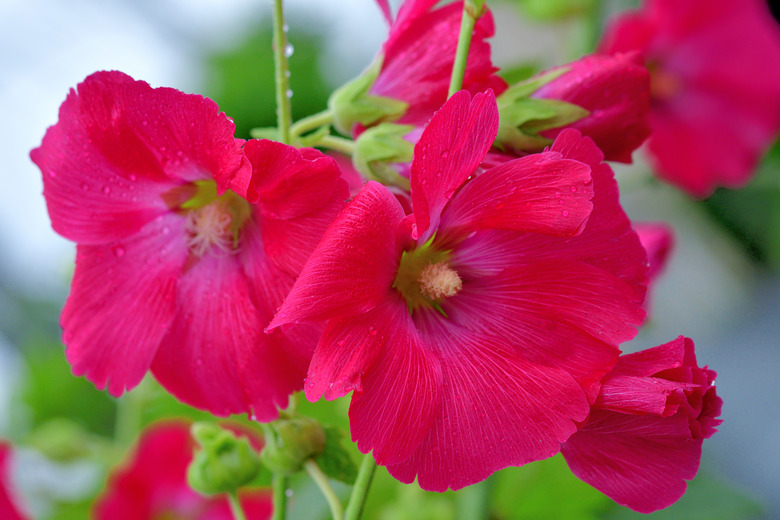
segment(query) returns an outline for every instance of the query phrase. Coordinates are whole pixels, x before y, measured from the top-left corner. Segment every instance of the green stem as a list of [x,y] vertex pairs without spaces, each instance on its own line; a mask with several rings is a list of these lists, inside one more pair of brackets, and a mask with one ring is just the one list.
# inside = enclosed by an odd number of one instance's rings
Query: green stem
[[343,516],[343,508],[340,500],[331,487],[327,477],[322,471],[313,459],[309,459],[304,464],[305,469],[315,482],[325,497],[330,508],[333,520],[342,520]]
[[352,140],[330,135],[322,137],[316,145],[343,153],[350,156],[354,155],[355,151],[355,144]]
[[284,0],[274,0],[273,23],[273,35],[277,112],[279,135],[281,142],[287,144],[291,142],[290,128],[291,124],[291,117],[290,94],[288,72],[287,51],[288,47],[282,2]]
[[376,469],[376,464],[371,453],[367,453],[363,459],[345,512],[344,520],[359,520],[362,514],[367,495]]
[[114,440],[116,445],[121,448],[122,452],[130,445],[134,442],[140,431],[147,384],[145,378],[136,388],[117,400],[116,411],[114,434]]
[[248,520],[244,512],[237,494],[237,490],[232,492],[228,493],[228,496],[230,507],[234,520]]
[[293,124],[290,130],[292,138],[296,138],[311,131],[326,125],[330,125],[333,121],[333,115],[330,110],[326,110],[306,117]]
[[461,89],[463,83],[472,36],[476,22],[482,14],[485,0],[466,0],[464,3],[459,36],[449,89],[448,98]]
[[273,473],[272,478],[273,506],[273,513],[272,520],[285,520],[286,516],[287,494],[287,477],[277,473]]

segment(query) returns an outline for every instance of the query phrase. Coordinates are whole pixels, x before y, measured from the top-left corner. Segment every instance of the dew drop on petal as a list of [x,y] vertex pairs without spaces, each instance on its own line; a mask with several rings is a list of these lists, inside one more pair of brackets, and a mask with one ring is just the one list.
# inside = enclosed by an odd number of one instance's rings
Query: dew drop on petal
[[124,256],[126,251],[125,248],[119,245],[116,245],[111,248],[112,251],[115,256],[120,258]]
[[565,217],[567,217],[569,215],[569,211],[565,210],[562,212],[562,216]]
[[111,188],[108,186],[104,186],[102,189],[103,193],[105,194],[109,194],[111,192]]

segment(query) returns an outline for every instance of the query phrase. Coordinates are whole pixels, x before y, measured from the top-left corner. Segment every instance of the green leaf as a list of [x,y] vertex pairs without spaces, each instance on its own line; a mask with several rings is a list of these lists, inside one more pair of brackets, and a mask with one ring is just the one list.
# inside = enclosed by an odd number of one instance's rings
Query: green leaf
[[317,463],[323,472],[330,478],[352,485],[357,477],[357,468],[342,442],[345,437],[344,432],[336,426],[324,425],[323,427],[325,434],[325,449],[316,459]]

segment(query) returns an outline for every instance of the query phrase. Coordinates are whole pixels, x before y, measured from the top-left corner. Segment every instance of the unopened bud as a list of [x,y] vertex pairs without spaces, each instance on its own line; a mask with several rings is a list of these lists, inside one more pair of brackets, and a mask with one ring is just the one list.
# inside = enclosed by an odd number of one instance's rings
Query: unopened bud
[[213,494],[234,492],[240,487],[248,483],[256,477],[261,467],[259,457],[250,444],[248,438],[238,438],[231,432],[211,423],[196,423],[190,428],[193,436],[201,446],[201,450],[196,453],[188,468],[187,475],[189,485],[198,492],[209,495]]
[[266,443],[261,456],[264,463],[273,473],[292,474],[301,470],[305,461],[322,453],[325,448],[325,434],[319,422],[311,418],[305,417],[297,417],[288,419],[280,419],[268,425],[270,427],[266,431]]

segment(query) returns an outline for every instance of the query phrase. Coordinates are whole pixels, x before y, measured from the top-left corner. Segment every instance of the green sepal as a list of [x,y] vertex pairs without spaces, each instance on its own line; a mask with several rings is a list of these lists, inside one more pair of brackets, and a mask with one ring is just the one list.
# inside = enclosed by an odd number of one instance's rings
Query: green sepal
[[276,141],[280,141],[279,135],[279,131],[277,127],[256,127],[258,128],[253,128],[249,131],[251,138],[256,139],[266,139]]
[[191,434],[201,446],[201,450],[196,452],[187,470],[187,477],[189,485],[195,490],[203,494],[210,495],[221,493],[233,493],[256,477],[261,468],[260,459],[247,438],[239,438],[231,432],[211,423],[198,422],[193,424],[191,428]]
[[275,474],[291,475],[300,471],[305,461],[321,454],[325,448],[326,442],[325,432],[319,422],[312,418],[300,416],[287,418],[283,417],[265,426],[265,445],[261,457],[262,463]]
[[380,55],[368,69],[359,76],[333,92],[328,101],[328,107],[333,115],[333,126],[340,132],[346,135],[350,135],[355,124],[369,125],[384,121],[392,121],[401,117],[407,110],[408,104],[402,101],[387,97],[370,95],[368,92],[380,73],[383,59]]
[[561,127],[577,121],[589,115],[589,111],[577,105],[554,99],[531,98],[531,95],[544,85],[568,71],[568,68],[562,68],[531,79],[513,86],[497,99],[500,117],[499,130],[496,142],[499,148],[527,151],[537,151],[552,143],[551,139],[544,138],[539,133],[549,129]]
[[338,427],[330,425],[324,425],[323,428],[325,435],[325,447],[323,451],[316,459],[316,461],[321,470],[330,478],[352,485],[357,477],[357,468],[343,444],[345,436],[344,432]]
[[375,180],[384,184],[398,186],[408,191],[410,187],[409,179],[401,176],[387,163],[404,163],[412,161],[414,149],[414,145],[403,137],[415,128],[410,125],[398,125],[390,123],[382,123],[363,132],[355,142],[355,152],[353,156],[353,164],[358,171],[369,179]]
[[330,128],[327,126],[322,126],[314,131],[307,134],[303,136],[297,137],[296,144],[297,144],[303,147],[314,147],[318,145],[322,139],[330,134]]

